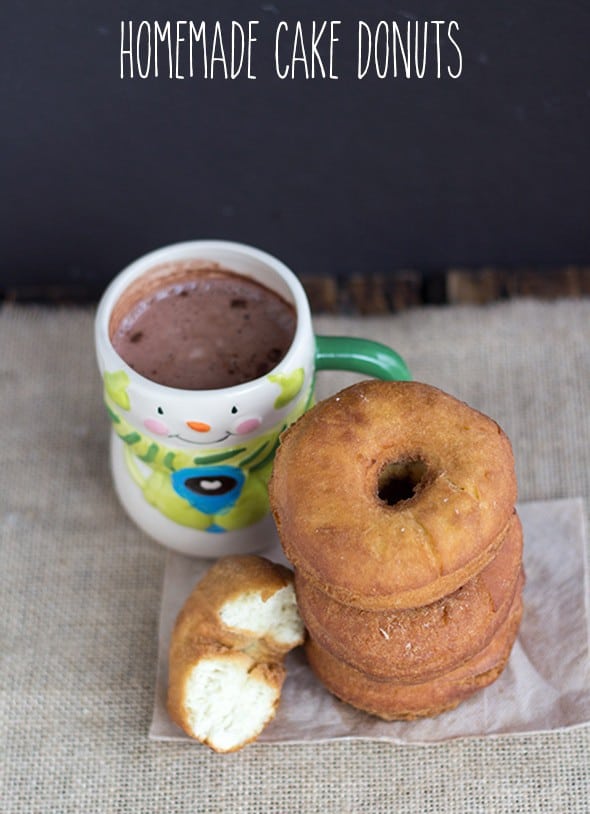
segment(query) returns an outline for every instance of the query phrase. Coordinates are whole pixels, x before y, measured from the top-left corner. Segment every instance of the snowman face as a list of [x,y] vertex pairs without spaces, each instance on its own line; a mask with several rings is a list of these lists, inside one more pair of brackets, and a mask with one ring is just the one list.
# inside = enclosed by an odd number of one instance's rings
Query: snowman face
[[167,439],[171,447],[182,449],[219,448],[237,446],[281,424],[292,409],[303,389],[305,376],[302,367],[289,374],[270,374],[254,388],[232,389],[226,393],[216,394],[215,399],[187,398],[156,401],[148,398],[145,394],[135,393],[133,385],[126,376],[124,392],[115,393],[112,382],[118,374],[106,374],[111,377],[109,381],[105,378],[107,392],[119,406],[123,406],[127,412],[127,420],[160,445]]
[[[143,428],[157,440],[169,439],[173,445],[183,448],[194,446],[206,447],[236,445],[242,437],[251,436],[265,426],[264,417],[256,405],[250,405],[234,403],[226,403],[212,410],[195,410],[195,416],[185,418],[185,413],[164,404],[159,404],[142,418]],[[275,422],[281,419],[277,416]]]

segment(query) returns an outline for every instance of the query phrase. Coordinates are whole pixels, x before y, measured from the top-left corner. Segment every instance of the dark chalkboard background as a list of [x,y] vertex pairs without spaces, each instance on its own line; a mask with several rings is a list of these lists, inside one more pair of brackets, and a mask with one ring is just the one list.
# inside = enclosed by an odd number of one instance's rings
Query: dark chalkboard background
[[[409,2],[405,5],[377,0],[247,2],[243,0],[204,2],[141,0],[63,0],[53,3],[4,3],[0,31],[1,102],[0,289],[47,284],[97,292],[130,259],[162,244],[197,237],[222,237],[252,243],[280,256],[300,275],[351,275],[413,268],[427,274],[453,266],[549,267],[590,262],[590,3],[580,0]],[[259,20],[255,80],[120,80],[120,20]],[[375,24],[380,20],[457,20],[464,68],[460,79],[370,79],[355,79],[357,19]],[[274,30],[280,19],[309,21],[313,19],[341,19],[337,64],[340,80],[278,80],[272,63]]]

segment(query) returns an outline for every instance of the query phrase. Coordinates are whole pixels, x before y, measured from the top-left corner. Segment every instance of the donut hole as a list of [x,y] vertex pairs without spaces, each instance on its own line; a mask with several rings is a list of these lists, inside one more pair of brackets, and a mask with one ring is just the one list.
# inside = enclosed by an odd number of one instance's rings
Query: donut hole
[[426,462],[421,459],[417,458],[399,461],[387,462],[381,469],[378,476],[377,493],[380,500],[391,507],[399,503],[413,499],[427,481],[428,469]]

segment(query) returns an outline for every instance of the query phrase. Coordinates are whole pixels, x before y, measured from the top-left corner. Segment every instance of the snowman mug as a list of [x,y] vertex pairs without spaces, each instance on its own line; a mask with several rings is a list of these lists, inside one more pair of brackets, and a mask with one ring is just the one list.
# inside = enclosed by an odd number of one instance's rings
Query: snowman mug
[[[103,378],[105,404],[112,423],[110,455],[115,490],[127,514],[146,534],[163,545],[186,555],[210,558],[261,551],[276,541],[276,535],[268,501],[267,483],[281,432],[311,405],[316,371],[325,369],[353,371],[377,378],[403,380],[411,378],[406,364],[396,352],[379,343],[358,338],[314,336],[309,304],[299,279],[282,262],[257,248],[226,241],[201,240],[175,244],[152,252],[136,260],[113,279],[100,300],[95,321],[95,341],[99,368]],[[251,279],[279,295],[294,308],[296,320],[294,336],[285,355],[270,372],[242,383],[218,389],[186,390],[158,383],[139,374],[116,352],[112,342],[113,315],[131,287],[140,287],[165,265],[195,260],[215,265]]]

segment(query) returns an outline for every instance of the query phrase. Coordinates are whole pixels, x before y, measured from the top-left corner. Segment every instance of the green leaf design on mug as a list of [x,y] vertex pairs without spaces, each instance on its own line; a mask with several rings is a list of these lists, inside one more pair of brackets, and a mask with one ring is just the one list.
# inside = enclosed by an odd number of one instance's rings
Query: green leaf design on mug
[[297,396],[301,390],[304,380],[304,369],[301,367],[290,373],[284,373],[270,374],[267,376],[268,380],[279,385],[281,392],[274,403],[274,408],[278,410],[285,406]]
[[125,371],[118,371],[114,372],[104,372],[104,382],[105,392],[112,401],[126,411],[130,410],[130,400],[127,391],[129,384],[129,377]]

